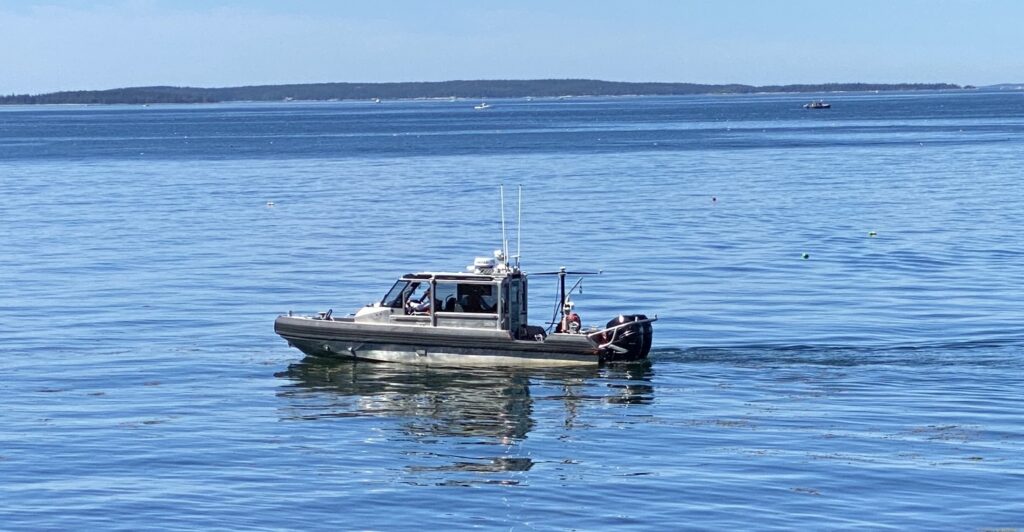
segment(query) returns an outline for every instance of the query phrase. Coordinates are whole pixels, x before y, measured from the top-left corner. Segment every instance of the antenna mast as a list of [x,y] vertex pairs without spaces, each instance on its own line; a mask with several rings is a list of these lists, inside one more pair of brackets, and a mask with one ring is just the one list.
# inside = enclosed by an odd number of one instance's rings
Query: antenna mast
[[505,217],[504,206],[504,189],[503,185],[499,185],[500,197],[501,216],[502,236],[502,250],[507,261],[508,255],[508,241],[506,235]]
[[516,265],[516,269],[518,269],[520,265],[521,251],[521,230],[522,208],[522,185],[518,185],[518,202],[517,225],[517,244]]

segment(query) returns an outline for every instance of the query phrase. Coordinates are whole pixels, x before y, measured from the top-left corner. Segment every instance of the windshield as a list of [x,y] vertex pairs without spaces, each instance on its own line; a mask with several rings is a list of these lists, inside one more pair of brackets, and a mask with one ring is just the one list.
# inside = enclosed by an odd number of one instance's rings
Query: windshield
[[393,286],[385,296],[381,302],[381,305],[385,307],[397,308],[401,308],[403,303],[403,293],[409,284],[407,281],[399,280]]

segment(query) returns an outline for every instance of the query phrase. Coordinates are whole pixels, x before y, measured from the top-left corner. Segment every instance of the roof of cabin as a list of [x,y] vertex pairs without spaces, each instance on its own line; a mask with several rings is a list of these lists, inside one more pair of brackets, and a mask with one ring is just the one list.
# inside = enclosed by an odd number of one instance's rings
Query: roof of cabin
[[507,272],[498,272],[491,274],[481,274],[466,272],[427,272],[409,273],[402,276],[403,280],[429,279],[432,278],[439,280],[446,280],[489,281],[509,277],[525,277],[524,273],[516,271],[511,271]]

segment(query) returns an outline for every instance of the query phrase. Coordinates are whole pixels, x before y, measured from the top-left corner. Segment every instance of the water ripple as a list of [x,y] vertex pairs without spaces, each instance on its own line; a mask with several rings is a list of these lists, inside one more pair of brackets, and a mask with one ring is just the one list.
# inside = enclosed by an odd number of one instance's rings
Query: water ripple
[[[1017,233],[1024,223],[1019,167],[1024,120],[1016,93],[960,93],[834,94],[828,114],[804,111],[805,95],[499,101],[489,113],[476,113],[464,101],[356,102],[166,106],[6,107],[0,110],[0,455],[0,521],[6,529],[377,529],[416,528],[591,529],[765,529],[1021,529],[1024,443],[1020,390],[1024,388],[1024,263]],[[650,364],[550,370],[420,368],[304,359],[271,332],[274,317],[289,310],[350,312],[381,296],[395,276],[412,271],[460,269],[498,243],[497,184],[524,184],[523,257],[527,272],[577,267],[604,270],[574,298],[586,324],[601,324],[621,312],[659,315]],[[551,279],[532,279],[533,322],[548,316],[557,290]]]

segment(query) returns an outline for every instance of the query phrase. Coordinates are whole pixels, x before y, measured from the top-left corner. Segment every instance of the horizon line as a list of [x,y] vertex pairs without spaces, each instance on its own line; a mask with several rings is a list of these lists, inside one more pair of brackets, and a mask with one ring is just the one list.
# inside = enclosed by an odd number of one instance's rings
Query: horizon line
[[438,85],[456,83],[583,82],[623,85],[677,85],[703,87],[728,87],[765,88],[844,85],[849,86],[894,86],[945,85],[962,88],[971,87],[988,87],[1010,85],[1024,85],[1024,83],[1003,82],[983,85],[950,83],[938,81],[932,82],[885,82],[841,81],[757,84],[733,82],[717,83],[686,81],[626,81],[570,77],[572,78],[502,78],[452,79],[436,81],[326,81],[302,82],[263,83],[232,85],[214,85],[210,86],[162,84],[146,85],[118,86],[96,89],[64,89],[33,93],[9,93],[0,97],[19,96],[44,96],[65,93],[98,92],[140,89],[158,89],[162,88],[179,89],[213,90],[322,85],[347,85],[378,86],[418,84],[427,85]]

